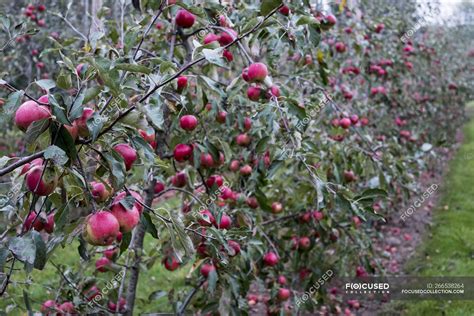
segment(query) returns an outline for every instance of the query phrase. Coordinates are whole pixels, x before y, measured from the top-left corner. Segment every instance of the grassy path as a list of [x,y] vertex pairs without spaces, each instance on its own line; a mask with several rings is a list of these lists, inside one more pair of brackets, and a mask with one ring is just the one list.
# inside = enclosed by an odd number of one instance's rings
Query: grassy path
[[[441,198],[434,213],[433,227],[428,231],[423,244],[418,250],[415,258],[409,262],[405,270],[408,275],[435,276],[474,276],[474,119],[464,127],[464,143],[451,162],[449,171],[442,187]],[[420,302],[401,303],[397,309],[404,315],[420,315],[433,316],[438,315],[457,316],[474,315],[474,301],[418,301]],[[474,109],[474,102],[471,102],[470,110]]]

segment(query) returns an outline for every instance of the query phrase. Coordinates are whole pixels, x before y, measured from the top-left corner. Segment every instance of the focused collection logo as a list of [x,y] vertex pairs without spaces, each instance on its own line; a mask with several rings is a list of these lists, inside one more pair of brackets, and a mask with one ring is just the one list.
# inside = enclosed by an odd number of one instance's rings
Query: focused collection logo
[[388,294],[390,293],[389,288],[390,290],[390,286],[389,283],[356,283],[350,282],[345,284],[345,293],[348,294]]

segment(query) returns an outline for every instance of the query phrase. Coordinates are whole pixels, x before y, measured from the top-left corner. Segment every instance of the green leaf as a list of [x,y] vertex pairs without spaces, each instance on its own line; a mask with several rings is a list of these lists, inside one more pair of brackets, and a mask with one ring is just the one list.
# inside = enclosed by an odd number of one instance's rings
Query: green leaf
[[58,146],[53,145],[48,147],[45,151],[44,156],[45,159],[51,159],[54,163],[55,165],[62,166],[68,161],[68,158],[65,151],[58,147]]
[[430,151],[433,147],[433,145],[428,143],[424,143],[421,148],[422,151],[426,152]]
[[150,216],[148,212],[143,212],[142,214],[142,218],[141,220],[145,223],[146,231],[150,233],[155,239],[158,239],[158,233],[156,228],[152,221]]
[[272,209],[268,200],[268,199],[262,191],[258,188],[257,188],[255,192],[255,196],[259,204],[259,205],[263,210],[271,212],[272,210]]
[[9,116],[16,112],[21,103],[21,100],[24,94],[24,90],[22,90],[11,93],[9,96],[3,108],[6,114]]
[[272,137],[266,136],[259,140],[259,141],[256,146],[256,147],[255,151],[258,153],[262,153],[266,151],[268,148],[268,143]]
[[[68,131],[64,126],[60,126],[59,133],[54,144],[55,145],[64,151],[69,158],[71,162],[75,161],[77,156],[77,151],[74,140]],[[56,135],[57,132],[58,134],[58,127],[56,124],[52,124],[51,131],[52,135]]]
[[158,104],[154,104],[156,105],[149,104],[144,107],[144,111],[147,118],[151,124],[154,128],[159,130],[163,130],[164,124],[163,102]]
[[26,132],[25,138],[25,142],[28,144],[32,144],[47,128],[50,123],[50,119],[41,119],[43,120],[36,121],[31,124],[28,128]]
[[269,14],[269,13],[280,5],[282,4],[282,0],[263,0],[260,7],[260,15],[265,16]]
[[368,189],[362,192],[362,194],[356,197],[355,196],[355,200],[361,201],[366,200],[373,200],[381,198],[385,198],[389,195],[388,194],[385,190],[375,188],[377,189]]
[[64,90],[68,90],[68,89],[72,88],[72,83],[71,74],[63,69],[62,69],[59,74],[56,80],[56,85],[60,88]]
[[202,52],[206,60],[212,64],[222,67],[227,67],[226,63],[223,57],[223,50],[222,48],[218,48],[216,49],[203,49]]
[[88,88],[85,92],[85,94],[83,102],[84,104],[87,103],[92,100],[102,91],[101,87],[97,86],[93,86],[95,87]]
[[112,180],[112,185],[114,189],[119,190],[124,186],[126,177],[125,164],[123,158],[116,152],[113,149],[112,151],[103,153],[103,155],[106,160],[110,172],[110,176]]
[[3,247],[3,246],[4,245],[0,246],[0,271],[2,271],[4,270],[4,266],[7,258],[10,252],[8,249]]
[[4,167],[12,158],[7,156],[4,156],[0,158],[0,168]]
[[34,82],[41,88],[47,91],[48,91],[53,88],[56,87],[56,83],[53,80],[49,79],[42,79],[44,80],[39,80]]
[[185,230],[185,226],[180,216],[171,216],[170,219],[172,220],[175,231],[177,233],[178,239],[184,249],[187,256],[190,257],[195,254],[195,249],[193,245],[193,243],[190,237],[186,234]]
[[130,244],[132,236],[131,232],[127,232],[122,235],[122,240],[120,246],[120,254],[121,254],[127,250]]
[[217,162],[218,162],[220,157],[219,156],[219,149],[212,143],[208,140],[206,140],[205,143],[206,147],[209,151],[209,152],[213,158],[214,161]]
[[150,301],[152,301],[157,300],[163,297],[167,296],[168,292],[160,290],[152,292],[149,296],[148,299]]
[[154,153],[152,148],[142,137],[138,136],[134,136],[131,140],[134,146],[137,150],[138,151],[143,152],[146,161],[152,163],[154,160]]
[[47,260],[46,251],[46,245],[41,236],[39,232],[32,230],[31,233],[35,244],[36,250],[35,258],[34,263],[34,267],[39,270],[43,270],[46,264]]
[[31,232],[28,233],[21,237],[14,237],[9,240],[8,247],[10,251],[14,254],[17,259],[23,262],[33,265],[35,261],[36,251],[36,244],[32,237]]
[[31,303],[28,294],[24,288],[23,290],[23,298],[25,305],[26,310],[28,311],[28,315],[32,315],[33,313],[32,314]]
[[290,112],[294,114],[301,120],[305,119],[307,117],[305,109],[299,106],[299,102],[294,99],[289,98],[287,101],[288,107]]
[[149,74],[151,73],[151,69],[147,68],[146,66],[135,64],[130,64],[123,63],[115,65],[115,69],[124,70],[126,71],[140,73]]
[[107,118],[99,114],[98,112],[94,112],[92,116],[88,118],[87,122],[86,122],[92,141],[95,141],[100,133],[102,129],[105,122],[106,122]]
[[55,95],[50,95],[49,98],[50,107],[52,111],[52,113],[56,118],[57,121],[63,124],[69,125],[71,126],[72,124],[67,117],[67,107],[62,96],[63,95],[57,94]]
[[85,98],[85,92],[83,92],[78,96],[77,96],[69,110],[69,119],[71,122],[78,118],[82,116],[84,100]]
[[65,204],[67,205],[64,205],[60,208],[58,210],[55,214],[54,216],[55,226],[55,230],[61,231],[68,218],[69,212],[69,204]]

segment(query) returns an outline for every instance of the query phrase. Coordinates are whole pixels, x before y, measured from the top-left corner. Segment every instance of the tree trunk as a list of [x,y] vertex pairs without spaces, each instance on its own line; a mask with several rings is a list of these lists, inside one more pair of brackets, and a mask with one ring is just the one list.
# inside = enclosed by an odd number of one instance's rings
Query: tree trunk
[[97,15],[102,6],[102,0],[92,0],[91,12],[92,18],[91,33],[93,33],[97,32],[102,29],[103,29],[103,26],[101,21],[98,17]]
[[[141,257],[142,255],[143,244],[145,233],[145,223],[141,220],[134,231],[130,247],[134,255],[134,259],[130,268],[130,277],[127,290],[126,303],[126,315],[133,315],[134,304],[136,296],[136,291],[138,283],[139,277]],[[151,207],[153,201],[154,193],[154,189],[156,182],[154,178],[148,187],[146,192],[145,205]],[[145,208],[144,212],[148,211]]]
[[82,18],[83,26],[83,34],[89,35],[89,0],[83,0],[84,14]]

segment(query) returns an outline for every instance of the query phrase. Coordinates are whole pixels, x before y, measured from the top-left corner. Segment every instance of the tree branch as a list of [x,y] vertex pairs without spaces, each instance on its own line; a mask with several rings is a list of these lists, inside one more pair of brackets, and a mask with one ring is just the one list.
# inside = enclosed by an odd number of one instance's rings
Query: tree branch
[[35,159],[42,157],[45,151],[45,150],[38,152],[29,156],[25,157],[10,165],[2,169],[0,169],[0,176],[2,176],[10,172],[11,172],[17,168],[26,164],[30,162]]

